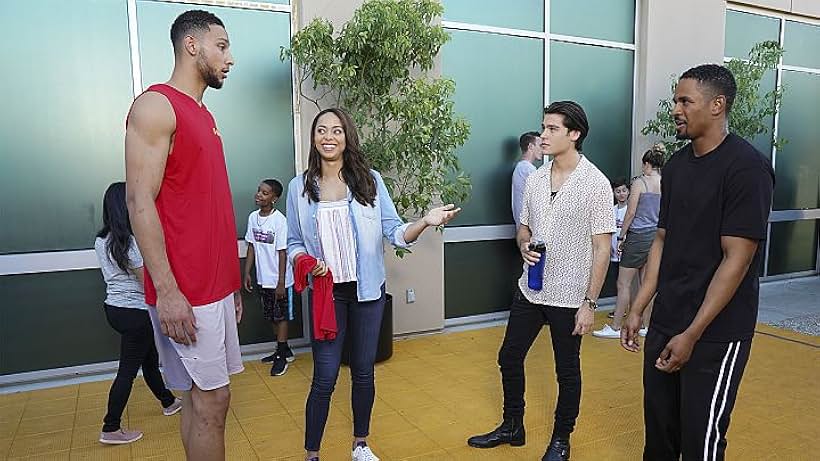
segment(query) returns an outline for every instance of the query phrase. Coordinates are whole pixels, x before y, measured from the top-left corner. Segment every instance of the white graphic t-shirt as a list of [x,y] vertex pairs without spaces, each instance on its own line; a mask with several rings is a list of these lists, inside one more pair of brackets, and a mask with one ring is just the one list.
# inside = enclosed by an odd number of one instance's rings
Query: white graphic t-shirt
[[[287,222],[285,216],[277,210],[267,216],[260,216],[259,209],[249,214],[247,230],[245,237],[247,243],[254,246],[257,281],[263,288],[274,288],[278,285],[279,273],[279,261],[278,250],[287,250]],[[285,288],[290,287],[294,284],[293,273],[290,263],[286,257]]]

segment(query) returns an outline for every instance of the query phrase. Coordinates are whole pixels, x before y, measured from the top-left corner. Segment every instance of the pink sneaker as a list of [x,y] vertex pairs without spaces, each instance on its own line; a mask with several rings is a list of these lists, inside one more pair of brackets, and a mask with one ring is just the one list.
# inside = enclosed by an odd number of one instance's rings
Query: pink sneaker
[[99,442],[105,444],[117,445],[135,442],[143,437],[143,433],[139,431],[128,431],[121,428],[120,430],[112,432],[101,432]]

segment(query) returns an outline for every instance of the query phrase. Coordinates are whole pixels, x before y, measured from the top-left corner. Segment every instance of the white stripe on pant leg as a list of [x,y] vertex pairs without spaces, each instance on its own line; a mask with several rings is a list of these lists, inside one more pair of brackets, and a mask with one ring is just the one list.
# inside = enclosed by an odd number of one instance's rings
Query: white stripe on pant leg
[[725,366],[728,359],[732,352],[733,344],[730,343],[727,351],[723,359],[717,381],[716,382],[711,404],[708,424],[705,436],[703,459],[705,461],[709,461],[708,452],[709,444],[709,437],[712,431],[713,420],[715,411],[715,404],[716,404],[723,377],[725,370]]
[[714,442],[712,456],[712,461],[716,460],[717,446],[720,436],[719,422],[724,410],[729,391],[731,386],[731,382],[734,368],[740,347],[740,341],[738,341],[734,352],[727,379],[727,384],[724,393],[720,409],[715,420],[715,426],[716,436]]

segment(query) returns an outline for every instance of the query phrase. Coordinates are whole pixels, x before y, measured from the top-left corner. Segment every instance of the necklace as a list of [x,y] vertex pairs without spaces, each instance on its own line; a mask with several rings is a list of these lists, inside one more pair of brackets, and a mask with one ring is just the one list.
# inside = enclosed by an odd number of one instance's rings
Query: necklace
[[257,214],[255,218],[256,224],[258,227],[262,227],[273,215],[275,210],[271,209],[270,213],[266,216],[264,218],[260,223],[261,211]]

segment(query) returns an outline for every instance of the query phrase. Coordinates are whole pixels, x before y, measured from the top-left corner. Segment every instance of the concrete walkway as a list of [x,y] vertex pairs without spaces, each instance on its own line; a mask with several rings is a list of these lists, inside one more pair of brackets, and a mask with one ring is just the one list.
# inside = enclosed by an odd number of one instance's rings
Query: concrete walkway
[[771,282],[761,284],[759,313],[758,322],[784,328],[805,334],[820,336],[820,275],[802,278]]

